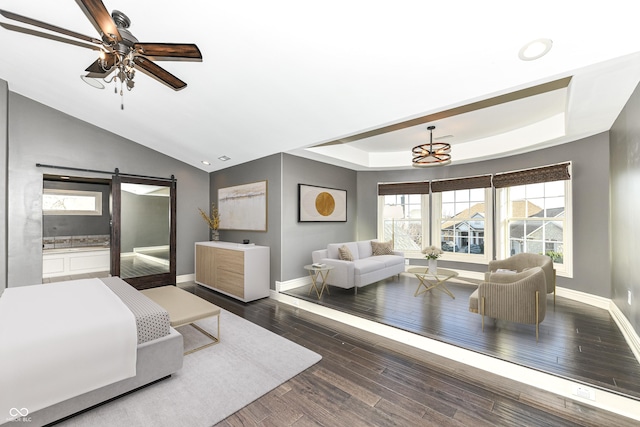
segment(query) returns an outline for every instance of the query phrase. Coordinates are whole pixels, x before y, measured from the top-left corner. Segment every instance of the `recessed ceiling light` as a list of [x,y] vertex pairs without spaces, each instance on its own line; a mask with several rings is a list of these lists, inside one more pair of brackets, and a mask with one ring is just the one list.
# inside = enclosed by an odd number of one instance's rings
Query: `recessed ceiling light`
[[530,61],[538,59],[547,54],[550,50],[553,44],[552,40],[545,38],[542,38],[535,40],[528,43],[521,48],[518,54],[519,58],[524,61]]
[[71,178],[67,176],[60,176],[60,179],[67,180],[68,180]]
[[203,160],[203,161],[200,162],[205,165],[209,165],[212,164],[208,161]]
[[217,158],[222,161],[226,161],[230,160],[230,157],[229,157],[225,155],[221,156]]
[[95,88],[100,89],[104,89],[105,87],[99,80],[88,76],[82,75],[79,77],[86,83]]

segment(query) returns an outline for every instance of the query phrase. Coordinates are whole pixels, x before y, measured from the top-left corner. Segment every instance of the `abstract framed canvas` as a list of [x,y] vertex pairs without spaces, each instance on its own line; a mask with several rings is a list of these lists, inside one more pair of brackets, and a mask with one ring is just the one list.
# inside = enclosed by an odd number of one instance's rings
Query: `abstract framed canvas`
[[218,206],[220,217],[220,229],[224,230],[267,231],[267,181],[256,182],[218,189]]
[[299,184],[299,215],[298,222],[347,222],[347,191],[344,190],[301,184]]

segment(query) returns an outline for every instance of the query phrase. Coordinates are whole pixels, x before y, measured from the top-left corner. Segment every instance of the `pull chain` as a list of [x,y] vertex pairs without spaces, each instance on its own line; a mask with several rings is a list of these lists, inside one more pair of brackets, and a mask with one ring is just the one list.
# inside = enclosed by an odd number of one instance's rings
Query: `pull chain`
[[124,110],[123,95],[123,86],[124,82],[121,80],[120,88],[121,104],[121,110]]

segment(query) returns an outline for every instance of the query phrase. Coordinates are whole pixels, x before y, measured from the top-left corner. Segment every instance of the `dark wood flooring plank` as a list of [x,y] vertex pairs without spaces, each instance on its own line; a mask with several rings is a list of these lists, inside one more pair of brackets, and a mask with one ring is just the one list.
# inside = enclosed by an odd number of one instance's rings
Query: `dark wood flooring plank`
[[[459,427],[465,425],[531,426],[608,425],[624,427],[638,424],[627,418],[578,403],[466,365],[401,344],[385,338],[295,308],[270,299],[265,299],[245,304],[194,285],[186,288],[217,305],[318,352],[323,358],[320,362],[221,422],[218,426],[346,426],[353,427],[377,425],[384,426],[430,425]],[[376,396],[380,397],[373,406]]]
[[359,289],[357,295],[353,295],[353,291],[330,287],[331,295],[324,294],[321,299],[306,296],[307,287],[290,290],[287,294],[315,303],[414,333],[544,371],[636,397],[640,402],[640,366],[614,321],[607,311],[558,296],[555,308],[552,295],[547,295],[547,314],[540,327],[540,341],[535,341],[535,326],[485,319],[485,331],[481,331],[481,316],[468,312],[468,297],[475,288],[460,281],[450,283],[448,287],[456,296],[455,300],[441,292],[430,291],[417,297],[413,297],[418,281],[410,274],[401,274],[399,279],[391,278]]

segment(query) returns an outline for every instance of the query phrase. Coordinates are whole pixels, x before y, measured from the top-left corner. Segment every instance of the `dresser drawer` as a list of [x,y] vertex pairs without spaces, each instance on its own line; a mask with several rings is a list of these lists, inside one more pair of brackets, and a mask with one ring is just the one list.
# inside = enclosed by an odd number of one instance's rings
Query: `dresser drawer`
[[223,291],[239,297],[244,299],[244,275],[219,267],[216,272],[216,282],[215,287]]

